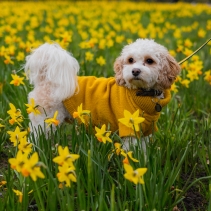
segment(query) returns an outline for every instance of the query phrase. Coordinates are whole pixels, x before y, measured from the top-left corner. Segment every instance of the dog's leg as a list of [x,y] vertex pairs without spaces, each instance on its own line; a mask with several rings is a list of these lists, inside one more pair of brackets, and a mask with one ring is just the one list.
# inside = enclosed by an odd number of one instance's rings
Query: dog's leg
[[145,154],[146,152],[146,144],[149,143],[150,137],[151,136],[145,136],[147,137],[142,137],[141,140],[137,140],[137,138],[135,137],[124,137],[123,140],[123,147],[122,147],[125,151],[129,151],[131,145],[132,146],[139,146],[137,145],[141,144],[140,146],[140,150],[141,148],[144,152]]
[[[33,98],[37,107],[37,108],[40,112],[40,114],[29,113],[29,117],[31,122],[30,125],[30,131],[33,132],[36,137],[38,136],[39,132],[39,126],[41,127],[47,138],[47,135],[51,128],[45,123],[45,120],[49,118],[53,118],[55,112],[58,111],[58,115],[57,115],[56,119],[60,125],[64,120],[67,117],[69,117],[69,113],[66,110],[62,102],[56,100],[51,98],[48,94],[47,96],[46,93],[43,89],[41,91],[39,88],[35,88],[32,92],[29,93],[29,102],[31,98]],[[53,130],[55,130],[56,126],[52,124]]]

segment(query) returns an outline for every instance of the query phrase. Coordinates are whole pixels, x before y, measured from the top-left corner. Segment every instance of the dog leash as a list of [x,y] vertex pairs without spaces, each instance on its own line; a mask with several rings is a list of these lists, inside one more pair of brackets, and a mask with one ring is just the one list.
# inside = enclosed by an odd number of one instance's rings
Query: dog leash
[[190,58],[200,50],[206,45],[208,44],[211,39],[211,38],[209,39],[202,45],[190,55],[185,58],[178,63],[180,65]]

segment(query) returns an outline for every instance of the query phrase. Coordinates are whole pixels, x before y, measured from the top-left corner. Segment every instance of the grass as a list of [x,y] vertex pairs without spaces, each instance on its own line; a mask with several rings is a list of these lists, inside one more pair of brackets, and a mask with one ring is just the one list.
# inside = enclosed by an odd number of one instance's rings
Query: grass
[[[33,145],[31,154],[37,151],[39,158],[38,165],[45,178],[39,178],[35,181],[30,177],[26,177],[11,168],[7,159],[16,157],[18,149],[10,141],[7,131],[14,131],[17,124],[12,125],[7,122],[10,118],[7,112],[10,108],[8,103],[13,103],[16,108],[20,109],[24,118],[21,130],[26,130],[30,124],[26,110],[27,95],[33,87],[29,84],[29,80],[24,80],[25,85],[16,86],[10,85],[11,75],[15,71],[21,78],[23,73],[22,67],[25,56],[29,54],[29,47],[35,47],[50,39],[59,42],[63,47],[72,52],[80,64],[80,75],[92,75],[109,77],[113,75],[113,63],[123,47],[128,42],[139,37],[149,37],[166,46],[176,58],[178,62],[187,56],[185,52],[189,50],[194,51],[210,38],[208,34],[211,29],[210,16],[210,7],[204,4],[193,5],[185,4],[149,4],[144,3],[114,2],[90,3],[82,2],[76,3],[60,2],[56,3],[10,2],[1,2],[0,6],[5,9],[0,17],[0,88],[0,123],[6,127],[0,127],[0,211],[27,210],[110,210],[114,211],[123,210],[170,211],[174,209],[203,211],[211,209],[211,170],[210,165],[211,153],[210,149],[211,125],[211,107],[209,95],[211,89],[209,77],[204,78],[210,69],[210,43],[197,53],[196,61],[190,59],[187,66],[182,66],[181,78],[176,82],[176,87],[172,87],[172,100],[161,112],[161,116],[158,122],[158,132],[153,133],[150,142],[146,144],[146,153],[143,152],[141,145],[131,147],[134,158],[138,159],[138,163],[130,161],[131,166],[135,169],[140,168],[147,168],[147,172],[143,175],[144,184],[134,184],[124,178],[125,170],[122,162],[124,157],[114,153],[114,142],[123,142],[117,133],[112,133],[110,137],[113,142],[104,144],[98,141],[90,124],[88,128],[74,120],[71,124],[65,123],[59,127],[46,138],[41,128],[37,131],[28,133],[28,139]],[[77,182],[72,182],[70,187],[61,186],[57,176],[58,172],[58,164],[52,161],[58,154],[58,145],[69,148],[70,153],[81,155],[74,163]],[[107,63],[101,66],[96,59],[102,56]],[[197,72],[197,77],[191,81],[189,73]],[[22,199],[14,193],[13,189],[18,190],[22,193]],[[93,55],[93,59],[89,60],[86,56],[87,51]],[[8,55],[14,63],[4,63]],[[18,61],[19,52],[25,53],[23,58]],[[186,88],[182,83],[186,79],[190,82]],[[84,43],[89,43],[88,47],[84,47]],[[178,50],[181,45],[183,50]],[[108,155],[112,155],[109,161]],[[6,180],[6,184],[1,182]]]

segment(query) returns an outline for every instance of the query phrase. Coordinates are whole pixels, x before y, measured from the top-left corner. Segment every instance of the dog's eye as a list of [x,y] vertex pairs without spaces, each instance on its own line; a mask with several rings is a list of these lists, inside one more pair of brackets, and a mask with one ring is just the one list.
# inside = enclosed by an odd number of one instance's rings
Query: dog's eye
[[149,58],[150,59],[146,59],[146,63],[149,64],[153,64],[155,62],[153,60]]
[[177,78],[168,78],[168,79],[171,83],[175,81],[174,80]]
[[129,58],[128,61],[130,64],[134,63],[134,59],[133,58]]

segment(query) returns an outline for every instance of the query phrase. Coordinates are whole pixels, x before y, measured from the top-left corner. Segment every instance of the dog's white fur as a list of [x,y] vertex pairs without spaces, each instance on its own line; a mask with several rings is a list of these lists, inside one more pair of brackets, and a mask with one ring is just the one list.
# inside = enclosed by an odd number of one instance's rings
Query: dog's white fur
[[[44,128],[44,120],[49,117],[51,118],[56,110],[58,110],[58,115],[57,119],[62,123],[66,117],[70,115],[66,110],[62,102],[73,95],[78,90],[77,75],[79,71],[79,65],[76,59],[71,54],[64,50],[57,44],[51,44],[45,43],[36,49],[26,58],[25,71],[29,78],[30,83],[34,85],[34,89],[29,94],[28,99],[34,98],[36,105],[39,105],[39,109],[42,115],[35,115],[31,113],[29,116],[33,127],[38,128],[39,125]],[[176,61],[168,52],[166,48],[149,39],[137,39],[135,42],[124,47],[120,55],[116,60],[114,64],[114,69],[116,81],[118,85],[131,89],[144,88],[149,89],[153,88],[161,91],[170,87],[176,78],[180,71],[180,67]]]

